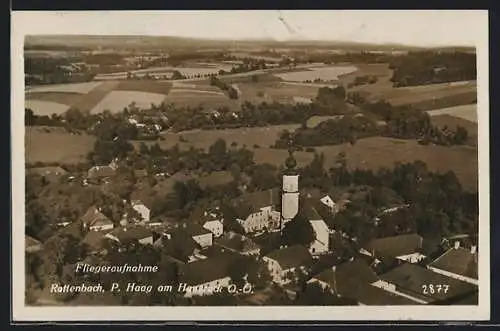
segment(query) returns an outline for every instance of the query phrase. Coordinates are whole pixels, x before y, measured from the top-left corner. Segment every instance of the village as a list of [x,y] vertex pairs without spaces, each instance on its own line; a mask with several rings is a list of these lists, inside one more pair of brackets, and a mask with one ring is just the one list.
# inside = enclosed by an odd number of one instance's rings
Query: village
[[[452,304],[470,304],[477,301],[478,282],[477,267],[478,256],[477,243],[468,236],[445,237],[435,251],[423,250],[423,238],[415,233],[377,238],[361,245],[357,244],[358,239],[330,226],[324,220],[333,218],[349,206],[350,201],[347,194],[324,194],[316,189],[301,189],[292,149],[286,161],[280,187],[246,193],[230,201],[231,209],[229,213],[215,202],[193,210],[191,221],[151,216],[151,204],[138,200],[123,201],[130,207],[120,220],[113,220],[105,216],[100,207],[92,206],[77,220],[64,223],[55,235],[43,243],[26,235],[26,254],[37,254],[64,236],[81,239],[73,244],[86,246],[86,253],[66,268],[66,273],[76,273],[73,265],[85,263],[100,265],[111,253],[138,254],[138,246],[147,247],[144,258],[137,256],[136,263],[151,260],[147,255],[159,251],[161,261],[170,261],[159,267],[161,275],[165,265],[175,266],[173,279],[178,283],[204,290],[182,292],[189,305],[201,298],[221,295],[205,289],[231,288],[240,305],[266,305],[276,291],[282,293],[284,301],[295,302],[304,291],[317,291],[322,295],[337,299],[334,304],[377,305]],[[93,166],[80,184],[98,186],[112,181],[119,167],[115,159],[109,166]],[[36,168],[37,173],[52,179],[71,178],[65,170],[56,167]],[[407,203],[381,208],[375,221],[406,208]],[[346,250],[342,245],[350,247],[350,253],[339,253]],[[57,295],[51,294],[54,303],[58,301]],[[308,240],[308,229],[312,230]],[[87,274],[82,276],[89,282]]]

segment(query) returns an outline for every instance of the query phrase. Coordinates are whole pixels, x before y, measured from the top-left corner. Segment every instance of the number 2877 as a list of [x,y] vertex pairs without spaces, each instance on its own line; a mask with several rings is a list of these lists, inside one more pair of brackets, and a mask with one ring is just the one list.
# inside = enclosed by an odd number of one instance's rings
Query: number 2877
[[422,286],[422,293],[425,294],[432,294],[447,293],[449,289],[449,285],[443,284],[425,284],[423,285]]

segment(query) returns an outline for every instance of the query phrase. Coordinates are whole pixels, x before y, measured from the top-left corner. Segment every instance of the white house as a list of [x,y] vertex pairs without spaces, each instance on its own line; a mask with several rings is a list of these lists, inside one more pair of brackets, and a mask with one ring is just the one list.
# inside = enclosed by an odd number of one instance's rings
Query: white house
[[148,223],[150,220],[150,208],[149,208],[143,203],[139,200],[133,200],[131,203],[133,209],[138,213],[139,213],[142,219],[141,223]]
[[237,216],[237,221],[243,228],[246,233],[257,232],[266,229],[274,229],[279,227],[280,219],[280,212],[276,210],[276,206],[279,202],[279,190],[275,189],[257,192],[247,194],[233,201],[233,206]]
[[263,261],[266,262],[268,268],[274,282],[280,284],[286,284],[292,282],[294,279],[288,276],[300,272],[306,272],[312,260],[312,257],[306,247],[299,245],[278,249],[270,253],[263,257]]
[[203,228],[204,228],[211,232],[216,237],[220,237],[223,233],[223,223],[219,220],[208,220],[203,223]]
[[329,232],[329,228],[323,220],[309,220],[310,223],[314,231],[315,235],[315,240],[311,244],[309,250],[312,255],[318,255],[323,254],[329,251],[329,238],[330,240]]
[[197,244],[202,248],[205,248],[213,245],[213,233],[210,231],[197,224],[191,224],[185,227],[188,233]]

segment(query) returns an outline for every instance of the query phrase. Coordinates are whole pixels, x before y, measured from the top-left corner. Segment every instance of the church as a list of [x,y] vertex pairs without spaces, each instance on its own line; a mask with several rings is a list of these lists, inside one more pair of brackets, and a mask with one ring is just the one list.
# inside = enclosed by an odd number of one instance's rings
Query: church
[[293,155],[293,151],[289,149],[289,155],[285,163],[286,168],[283,175],[282,182],[282,188],[281,193],[282,197],[281,214],[281,226],[280,228],[282,231],[286,223],[291,221],[300,213],[310,224],[314,232],[315,240],[310,244],[309,251],[313,256],[323,254],[328,252],[330,244],[329,241],[330,237],[328,227],[322,218],[315,209],[314,205],[306,200],[304,204],[300,206],[299,179],[299,175],[295,168],[297,164]]

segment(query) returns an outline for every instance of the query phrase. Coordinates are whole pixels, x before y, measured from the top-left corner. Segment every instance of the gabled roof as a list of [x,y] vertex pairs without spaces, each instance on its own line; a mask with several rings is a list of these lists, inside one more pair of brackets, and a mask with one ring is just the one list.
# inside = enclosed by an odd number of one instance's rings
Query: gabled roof
[[237,214],[241,219],[246,219],[251,213],[258,212],[262,208],[270,206],[276,206],[280,201],[280,191],[278,188],[274,188],[268,190],[249,193],[243,195],[233,200],[233,205]]
[[[473,285],[453,278],[447,277],[415,264],[405,263],[386,273],[379,276],[380,279],[397,286],[398,291],[402,292],[421,298],[425,298],[429,301],[447,300],[451,298],[473,293],[477,288]],[[428,284],[447,285],[447,292],[443,289],[440,293],[426,294],[423,293],[423,285],[430,285]]]
[[456,249],[453,247],[447,251],[433,262],[429,264],[429,267],[433,267],[442,270],[474,279],[478,279],[478,257],[477,253],[471,253],[471,251],[460,247]]
[[80,219],[80,221],[84,224],[88,226],[97,226],[110,225],[114,223],[94,206],[91,206],[87,211]]
[[375,256],[386,257],[396,257],[400,256],[414,253],[422,247],[422,243],[423,239],[420,235],[416,234],[406,234],[408,235],[403,235],[387,237],[383,238],[375,239],[369,242],[365,247],[367,251],[375,254]]
[[235,260],[235,255],[225,254],[221,254],[210,258],[198,260],[184,265],[181,270],[181,280],[189,285],[197,285],[224,278],[228,276],[228,271],[229,267]]
[[185,229],[190,236],[196,236],[208,234],[212,234],[212,232],[207,229],[203,228],[200,224],[188,224]]
[[363,305],[381,306],[392,305],[390,306],[403,305],[419,305],[417,302],[402,296],[392,293],[380,288],[367,284],[362,284],[347,297],[354,299]]
[[217,240],[216,244],[241,253],[249,252],[260,248],[260,246],[258,245],[249,238],[245,236],[233,232],[229,232],[225,234]]
[[338,294],[344,297],[355,298],[351,295],[360,289],[362,285],[370,284],[378,280],[378,279],[375,273],[363,259],[358,258],[350,261],[327,269],[313,277],[326,283],[336,290]]
[[140,240],[152,236],[152,232],[145,228],[141,226],[135,226],[131,227],[119,227],[108,233],[116,238],[122,243],[126,243],[135,240]]
[[278,262],[283,270],[290,269],[296,267],[309,265],[312,261],[312,257],[306,247],[299,245],[295,245],[273,251],[266,255],[269,258],[274,260]]
[[300,209],[299,212],[304,218],[309,221],[314,220],[321,220],[323,219],[320,214],[319,214],[312,201],[310,200],[305,200]]
[[103,248],[104,236],[107,233],[111,231],[89,231],[82,241],[81,243],[84,244],[88,245],[92,250],[100,250]]

